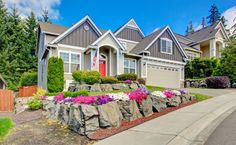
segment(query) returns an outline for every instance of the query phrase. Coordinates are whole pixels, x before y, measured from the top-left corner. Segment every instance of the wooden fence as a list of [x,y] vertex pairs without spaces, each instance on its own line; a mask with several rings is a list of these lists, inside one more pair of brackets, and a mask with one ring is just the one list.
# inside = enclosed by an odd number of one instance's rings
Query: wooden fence
[[4,90],[0,89],[0,111],[9,112],[13,111],[14,109],[14,96],[13,91],[8,90]]

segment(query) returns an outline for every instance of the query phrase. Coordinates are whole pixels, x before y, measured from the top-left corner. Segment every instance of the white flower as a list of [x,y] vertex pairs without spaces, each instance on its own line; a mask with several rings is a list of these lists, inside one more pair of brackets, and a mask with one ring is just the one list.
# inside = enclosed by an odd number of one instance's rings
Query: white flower
[[180,96],[181,94],[181,92],[177,90],[172,90],[172,92],[173,92],[175,96]]
[[53,99],[54,101],[54,96],[47,96],[46,100],[52,101]]
[[159,91],[155,91],[150,94],[152,95],[160,97],[165,98],[166,98],[165,94],[162,93],[164,92]]
[[124,101],[129,100],[129,96],[127,94],[120,92],[122,93],[118,93],[108,94],[110,98],[111,97],[115,100],[123,100]]

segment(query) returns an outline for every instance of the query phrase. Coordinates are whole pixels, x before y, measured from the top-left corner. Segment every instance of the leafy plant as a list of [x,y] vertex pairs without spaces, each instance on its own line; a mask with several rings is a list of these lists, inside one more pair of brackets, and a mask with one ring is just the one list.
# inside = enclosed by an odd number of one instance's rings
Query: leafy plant
[[64,92],[64,96],[65,98],[70,97],[84,96],[88,96],[89,94],[90,93],[86,90],[81,90],[77,92],[69,92],[71,91]]
[[225,76],[217,76],[213,77],[206,78],[206,80],[205,80],[208,87],[211,88],[226,88],[230,87],[230,82],[229,77]]
[[100,73],[97,71],[87,71],[85,72],[84,72],[82,76],[82,80],[87,84],[88,84],[92,85],[96,83],[100,83]]
[[52,93],[48,92],[44,95],[47,96],[56,96],[57,95],[61,93]]
[[31,100],[27,102],[27,104],[31,110],[37,110],[42,108],[43,104],[41,100],[39,99],[34,98],[34,99]]
[[114,84],[118,82],[118,79],[114,77],[108,77],[110,76],[106,77],[102,77],[101,79],[101,83],[104,84]]
[[129,80],[136,81],[137,79],[137,75],[132,73],[128,73],[126,74],[122,74],[118,76],[117,77],[118,80],[121,81]]
[[63,60],[60,58],[56,57],[52,57],[49,59],[48,66],[48,70],[47,81],[48,91],[51,92],[62,92],[64,88],[64,69]]
[[37,98],[38,99],[46,94],[46,91],[45,90],[41,88],[37,88],[37,91],[34,95],[33,93],[34,98]]
[[138,78],[138,80],[137,80],[139,83],[140,84],[146,85],[146,80],[143,78]]
[[37,72],[26,72],[22,74],[20,81],[20,86],[30,86],[37,85]]
[[81,82],[82,80],[83,71],[77,70],[78,71],[74,71],[72,74],[74,80],[78,82]]

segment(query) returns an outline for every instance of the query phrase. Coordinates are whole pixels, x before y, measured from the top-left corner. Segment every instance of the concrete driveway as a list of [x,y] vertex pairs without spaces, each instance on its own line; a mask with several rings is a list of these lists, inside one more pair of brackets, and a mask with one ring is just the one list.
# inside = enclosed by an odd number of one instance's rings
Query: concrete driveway
[[187,88],[188,91],[192,93],[196,93],[203,94],[214,97],[223,95],[231,93],[236,92],[236,89],[213,89],[197,88]]

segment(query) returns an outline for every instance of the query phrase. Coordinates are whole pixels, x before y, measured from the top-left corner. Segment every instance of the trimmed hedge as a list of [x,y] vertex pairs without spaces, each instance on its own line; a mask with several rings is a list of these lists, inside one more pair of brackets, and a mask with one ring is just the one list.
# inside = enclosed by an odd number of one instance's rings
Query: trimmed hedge
[[74,80],[78,82],[81,82],[83,78],[82,77],[82,76],[84,72],[79,70],[75,71],[72,73],[72,75]]
[[89,96],[89,92],[86,90],[81,90],[77,92],[69,92],[71,91],[64,92],[64,96],[67,97],[71,97],[84,96]]
[[140,84],[146,85],[146,80],[143,78],[138,78],[138,80],[137,80],[139,83]]
[[218,76],[214,77],[209,77],[205,79],[207,80],[205,80],[208,87],[209,88],[229,88],[230,86],[230,81],[229,77],[225,76]]
[[118,82],[118,79],[114,77],[108,77],[110,76],[106,77],[102,77],[101,79],[101,83],[104,84],[114,84]]
[[48,66],[48,70],[47,81],[48,91],[51,92],[62,92],[64,88],[64,67],[63,60],[60,58],[56,57],[52,57],[49,59]]
[[96,83],[100,83],[100,77],[101,77],[99,72],[97,71],[85,71],[82,75],[82,80],[87,84],[92,85]]
[[136,81],[137,79],[137,75],[132,73],[128,73],[126,74],[122,74],[118,76],[117,77],[118,80],[121,81],[129,80]]
[[26,72],[22,74],[20,81],[20,86],[30,86],[37,85],[37,72]]

